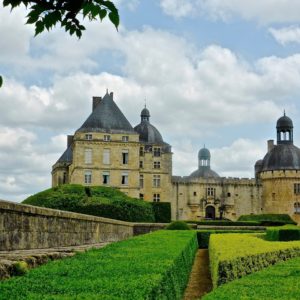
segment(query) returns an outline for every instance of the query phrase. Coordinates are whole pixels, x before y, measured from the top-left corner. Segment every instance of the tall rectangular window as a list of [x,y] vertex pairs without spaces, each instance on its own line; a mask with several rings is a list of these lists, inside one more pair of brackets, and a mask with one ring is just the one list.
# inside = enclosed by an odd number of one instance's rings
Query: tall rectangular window
[[92,149],[85,149],[85,163],[87,164],[91,164],[92,162]]
[[144,194],[140,193],[139,195],[139,199],[143,200],[144,198]]
[[160,194],[156,193],[154,193],[153,196],[153,201],[156,202],[160,202]]
[[153,175],[153,187],[160,187],[160,182],[161,178],[160,180],[160,175]]
[[154,147],[153,150],[153,155],[156,157],[160,157],[161,155],[161,148],[157,147]]
[[104,171],[102,174],[102,183],[105,185],[110,183],[110,173],[108,171]]
[[140,188],[143,188],[144,186],[144,175],[140,175],[140,179],[139,180],[140,184]]
[[144,166],[143,161],[140,161],[139,164],[139,168],[143,168]]
[[104,141],[110,141],[111,140],[111,136],[109,135],[104,135]]
[[85,185],[86,184],[91,184],[92,182],[92,171],[85,171],[84,178]]
[[207,196],[215,196],[215,188],[208,187],[207,190]]
[[140,147],[139,155],[142,156],[144,156],[144,147]]
[[103,164],[110,164],[110,149],[103,149]]
[[300,183],[295,183],[294,186],[294,194],[300,194]]
[[159,161],[155,161],[153,166],[155,170],[156,169],[160,169],[160,162]]
[[128,172],[123,172],[121,176],[121,184],[124,185],[128,185]]
[[127,150],[122,150],[122,163],[124,164],[128,164],[129,155],[129,151]]

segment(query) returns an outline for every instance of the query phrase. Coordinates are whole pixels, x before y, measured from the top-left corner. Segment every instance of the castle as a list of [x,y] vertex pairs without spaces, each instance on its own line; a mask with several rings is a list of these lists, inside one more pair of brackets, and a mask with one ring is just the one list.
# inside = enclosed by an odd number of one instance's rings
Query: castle
[[277,213],[286,213],[299,222],[300,218],[300,149],[293,145],[293,124],[291,119],[284,114],[277,122],[277,146],[272,140],[268,141],[268,151],[264,158],[255,163],[255,178],[251,179],[227,178],[219,176],[210,166],[211,155],[208,149],[204,147],[198,152],[198,168],[188,176],[172,176],[172,155],[171,146],[164,141],[159,131],[150,123],[150,111],[145,107],[141,112],[141,121],[134,129],[114,101],[113,94],[107,92],[104,97],[93,97],[92,112],[75,134],[67,136],[67,149],[53,166],[52,171],[52,186],[68,183],[73,183],[87,185],[99,185],[115,187],[132,197],[139,198],[146,201],[165,202],[171,202],[172,219],[191,220],[199,220],[204,218],[213,219],[221,217],[234,220],[244,214]]

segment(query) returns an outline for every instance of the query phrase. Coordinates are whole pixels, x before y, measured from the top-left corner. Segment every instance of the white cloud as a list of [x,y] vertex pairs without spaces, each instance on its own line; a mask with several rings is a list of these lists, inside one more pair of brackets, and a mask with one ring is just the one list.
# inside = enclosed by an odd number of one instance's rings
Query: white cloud
[[292,43],[300,43],[300,27],[293,25],[295,26],[290,26],[277,29],[273,28],[269,28],[269,31],[273,37],[274,37],[277,42],[283,45],[286,45]]
[[161,0],[160,5],[166,14],[176,17],[186,17],[199,15],[213,19],[220,19],[224,21],[228,21],[234,17],[238,17],[247,20],[254,20],[262,24],[292,22],[296,22],[300,20],[299,9],[300,11],[300,2],[297,0],[266,0],[262,1],[256,0],[188,0],[185,1],[181,0]]

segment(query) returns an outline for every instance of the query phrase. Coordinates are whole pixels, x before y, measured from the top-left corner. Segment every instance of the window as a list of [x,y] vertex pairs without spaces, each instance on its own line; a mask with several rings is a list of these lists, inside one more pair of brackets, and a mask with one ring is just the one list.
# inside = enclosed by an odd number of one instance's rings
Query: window
[[128,142],[129,141],[129,137],[127,136],[122,136],[122,141],[124,142]]
[[294,209],[295,207],[294,213],[300,213],[300,202],[295,202],[294,205]]
[[121,184],[124,185],[128,185],[128,172],[123,172],[122,175],[121,180]]
[[128,160],[129,156],[128,150],[122,150],[122,163],[124,164],[128,164]]
[[104,149],[103,152],[103,164],[110,164],[110,149]]
[[140,193],[139,195],[139,199],[143,200],[144,198],[144,194]]
[[143,188],[144,186],[144,175],[140,175],[139,181],[140,185],[140,188]]
[[215,188],[208,187],[207,190],[207,196],[215,196]]
[[142,156],[144,156],[144,147],[140,147],[139,155]]
[[229,191],[227,194],[227,197],[231,197],[231,193]]
[[142,168],[143,168],[143,161],[140,161],[139,163],[139,167]]
[[104,141],[110,141],[111,140],[111,136],[109,135],[104,135]]
[[155,193],[154,195],[153,193],[153,201],[156,202],[160,202],[160,194]]
[[153,187],[160,187],[160,175],[153,175]]
[[85,185],[86,184],[91,184],[92,182],[92,171],[85,171],[84,178]]
[[85,134],[85,139],[88,140],[92,140],[92,134]]
[[294,186],[294,194],[300,194],[300,183],[295,183]]
[[105,184],[109,184],[110,180],[110,173],[108,171],[104,171],[102,174],[102,183]]
[[155,161],[154,164],[154,169],[160,169],[160,162],[159,161]]
[[91,164],[92,162],[92,149],[85,149],[85,163],[87,164]]
[[193,194],[195,197],[197,194],[195,190]]
[[154,147],[153,150],[153,155],[156,157],[160,157],[161,155],[161,149],[157,147]]
[[61,183],[66,184],[67,182],[67,173],[65,172],[63,172],[63,182]]

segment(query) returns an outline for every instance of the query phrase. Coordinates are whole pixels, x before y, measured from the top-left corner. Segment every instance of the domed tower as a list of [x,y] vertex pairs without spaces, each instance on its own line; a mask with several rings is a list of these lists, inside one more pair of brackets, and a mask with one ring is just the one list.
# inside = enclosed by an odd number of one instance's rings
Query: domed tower
[[260,180],[262,184],[262,203],[261,207],[262,213],[275,213],[288,214],[295,219],[300,220],[298,212],[298,205],[300,209],[300,149],[293,144],[293,122],[284,112],[284,115],[278,119],[276,126],[277,134],[277,145],[274,145],[272,140],[268,141],[268,151],[262,161],[258,161],[255,166],[256,178]]
[[163,140],[162,136],[156,127],[150,123],[150,113],[146,106],[141,112],[141,122],[133,128],[139,134],[140,150],[139,162],[140,170],[139,168],[140,178],[140,198],[150,201],[161,202],[166,201],[170,201],[171,197],[171,193],[172,157],[171,146]]
[[204,177],[205,178],[216,178],[220,176],[214,171],[210,169],[210,162],[211,156],[210,152],[204,145],[204,148],[200,149],[198,153],[198,170],[195,171],[191,173],[189,177],[196,178]]

